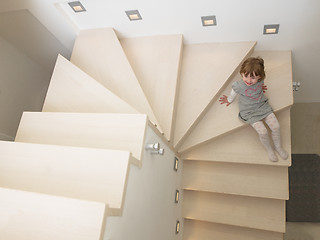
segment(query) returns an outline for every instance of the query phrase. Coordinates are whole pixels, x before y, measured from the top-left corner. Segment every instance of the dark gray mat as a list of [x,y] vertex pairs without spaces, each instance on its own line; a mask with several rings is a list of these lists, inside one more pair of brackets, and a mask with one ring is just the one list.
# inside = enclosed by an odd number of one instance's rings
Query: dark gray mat
[[292,165],[289,169],[289,183],[290,199],[286,203],[286,216],[288,222],[320,222],[320,156],[316,154],[292,154]]

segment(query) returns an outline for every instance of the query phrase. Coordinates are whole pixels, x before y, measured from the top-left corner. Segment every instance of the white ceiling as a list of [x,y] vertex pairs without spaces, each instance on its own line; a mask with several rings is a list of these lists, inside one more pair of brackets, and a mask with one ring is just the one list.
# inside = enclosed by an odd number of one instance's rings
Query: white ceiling
[[[79,30],[88,28],[113,27],[120,38],[129,37],[169,34],[183,34],[186,44],[210,42],[224,42],[257,41],[256,50],[291,50],[293,63],[293,81],[302,82],[299,91],[294,93],[295,102],[320,102],[320,26],[320,0],[199,0],[195,1],[177,0],[164,0],[160,1],[144,0],[82,0],[81,2],[88,11],[80,13],[74,13],[65,0],[13,0],[0,2],[0,34],[19,48],[36,61],[52,70],[57,53],[62,53],[66,58],[70,55],[75,38]],[[264,24],[280,24],[279,35],[262,35]],[[215,15],[217,20],[217,26],[202,27],[200,16]],[[142,21],[129,21],[124,11],[138,9],[142,17]]]

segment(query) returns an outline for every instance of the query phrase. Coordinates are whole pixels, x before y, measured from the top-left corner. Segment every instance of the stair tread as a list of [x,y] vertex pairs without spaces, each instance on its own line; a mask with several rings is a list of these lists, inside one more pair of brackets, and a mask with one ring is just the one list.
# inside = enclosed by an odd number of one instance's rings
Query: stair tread
[[0,220],[1,224],[0,233],[2,239],[30,239],[37,240],[50,239],[63,240],[67,239],[88,240],[99,240],[103,236],[105,220],[107,212],[106,205],[101,203],[78,200],[77,199],[65,198],[36,193],[13,190],[12,189],[0,188]]
[[187,133],[194,125],[200,116],[205,112],[208,105],[213,101],[215,96],[225,84],[239,64],[253,49],[256,43],[257,42],[239,42],[237,43],[215,43],[199,44],[185,45],[183,51],[183,57],[181,65],[179,96],[177,100],[177,113],[175,126],[174,141],[175,146],[179,145],[182,140]]
[[126,55],[149,102],[165,136],[169,141],[172,137],[175,108],[175,101],[178,84],[178,79],[179,67],[182,49],[182,35],[164,35],[160,36],[142,37],[121,39],[120,42]]
[[62,56],[59,54],[53,73],[45,100],[42,111],[49,112],[90,112],[113,113],[139,113],[135,109],[95,80],[85,73]]
[[281,200],[261,198],[250,197],[234,195],[212,193],[184,190],[182,212],[184,218],[192,219],[211,222],[230,225],[277,232],[285,233],[285,201]]
[[116,35],[112,28],[100,28],[98,29],[94,29],[82,30],[77,37],[74,46],[71,58],[71,62],[76,65],[115,94],[132,106],[140,113],[147,114],[151,122],[155,123],[161,132],[160,126],[140,85],[134,73],[126,56]]
[[29,112],[24,112],[20,122],[15,141],[20,142],[24,142],[45,144],[62,145],[80,147],[88,147],[109,149],[118,150],[125,150],[131,152],[134,159],[134,163],[140,166],[144,149],[144,140],[147,123],[147,117],[143,114],[123,114],[89,113],[69,113]]
[[[265,60],[266,78],[266,84],[268,88],[266,95],[269,99],[270,105],[273,107],[274,111],[279,111],[293,104],[292,81],[291,58],[291,51],[278,51],[276,52],[255,52],[252,56],[260,56]],[[237,99],[234,103],[227,107],[221,104],[217,101],[211,106],[209,110],[178,149],[179,152],[183,152],[191,149],[230,131],[231,131],[245,125],[238,118],[238,106]],[[229,95],[231,90],[232,81],[221,95]],[[236,76],[235,79],[239,80],[241,78]]]
[[288,200],[289,196],[288,181],[288,167],[269,166],[246,164],[227,163],[203,161],[184,161],[183,165],[182,180],[182,189],[222,193],[258,197]]
[[234,226],[219,224],[212,223],[208,222],[185,219],[184,223],[183,240],[215,240],[219,239],[228,240],[235,240],[233,239],[242,240],[283,240],[283,233],[245,228]]
[[101,202],[109,205],[111,215],[119,215],[122,210],[131,154],[126,151],[87,148],[69,147],[61,146],[0,141],[0,148],[1,154],[0,165],[2,170],[0,174],[0,187],[16,189],[26,191],[35,192],[71,198],[76,198],[91,201]]
[[279,162],[271,162],[268,158],[266,151],[261,143],[257,134],[250,125],[229,133],[200,146],[193,150],[183,153],[180,157],[186,160],[200,160],[224,162],[244,163],[269,165],[280,166],[291,166],[291,138],[290,115],[290,109],[286,109],[276,114],[281,127],[281,135],[283,148],[288,151],[290,157],[286,160],[282,160],[279,156]]

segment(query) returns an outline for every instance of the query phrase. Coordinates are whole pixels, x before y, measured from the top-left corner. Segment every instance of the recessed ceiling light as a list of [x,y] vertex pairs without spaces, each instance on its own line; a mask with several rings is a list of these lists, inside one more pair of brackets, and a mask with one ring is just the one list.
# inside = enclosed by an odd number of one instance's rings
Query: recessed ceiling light
[[202,25],[203,26],[213,26],[217,25],[216,21],[216,17],[214,16],[203,16],[201,17]]
[[271,25],[264,25],[263,35],[264,34],[278,34],[279,28],[279,24],[273,24]]
[[128,10],[130,11],[125,11],[130,21],[141,20],[142,20],[142,18],[138,10]]
[[80,1],[76,1],[72,2],[68,2],[68,3],[73,10],[77,13],[78,12],[82,12],[86,11],[86,10],[82,4],[81,5]]

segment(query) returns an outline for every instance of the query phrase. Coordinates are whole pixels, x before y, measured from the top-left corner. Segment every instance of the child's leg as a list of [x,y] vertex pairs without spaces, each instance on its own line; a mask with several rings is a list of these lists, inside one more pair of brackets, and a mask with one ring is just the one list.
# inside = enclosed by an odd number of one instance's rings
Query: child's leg
[[268,155],[270,160],[274,162],[278,161],[278,159],[274,152],[272,145],[270,143],[268,132],[265,126],[262,121],[259,121],[252,124],[251,125],[256,131],[258,134],[261,142],[264,146],[267,151]]
[[265,121],[271,130],[272,132],[272,138],[274,143],[275,149],[278,152],[282,159],[287,159],[288,157],[288,153],[282,148],[281,144],[280,129],[280,125],[274,113],[272,113],[266,117],[265,120]]

